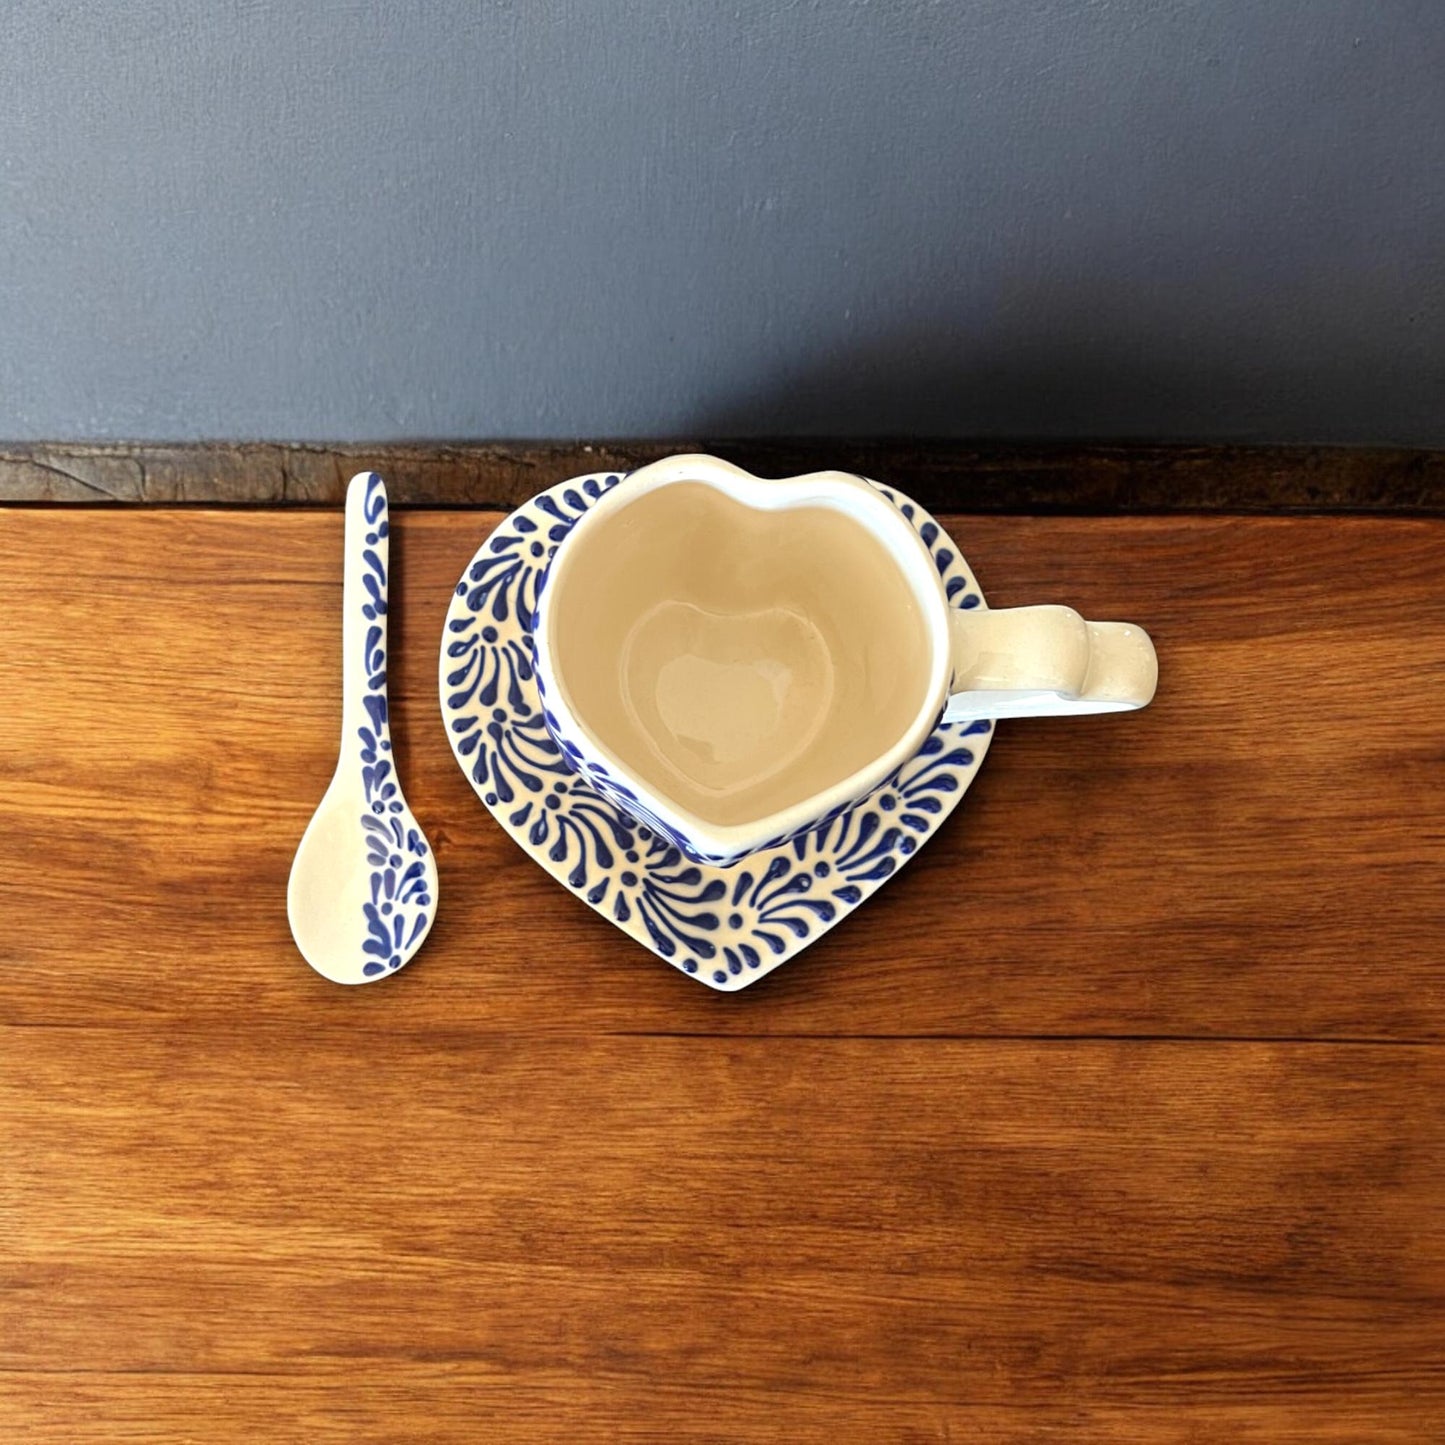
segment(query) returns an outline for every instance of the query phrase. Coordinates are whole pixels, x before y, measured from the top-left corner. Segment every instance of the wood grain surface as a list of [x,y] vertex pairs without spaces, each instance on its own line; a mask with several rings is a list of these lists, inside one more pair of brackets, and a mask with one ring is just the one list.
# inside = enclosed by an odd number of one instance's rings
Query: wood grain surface
[[877,899],[799,958],[739,996],[719,996],[654,959],[544,877],[491,822],[453,762],[438,716],[435,663],[450,589],[495,518],[478,512],[396,512],[392,671],[394,731],[408,796],[438,849],[442,912],[424,952],[398,977],[359,991],[327,985],[293,951],[283,908],[291,852],[333,766],[339,722],[340,511],[0,510],[0,1433],[5,1442],[378,1441],[1433,1442],[1445,1432],[1445,523],[1401,518],[947,518],[993,604],[1057,599],[1148,625],[1162,654],[1157,703],[1136,717],[1005,723],[961,811]]
[[626,470],[676,451],[716,453],[762,475],[781,476],[834,467],[889,480],[934,512],[1105,513],[1322,510],[1445,514],[1445,451],[1375,448],[1075,442],[977,442],[917,438],[641,439],[600,442],[511,442],[346,444],[206,443],[180,445],[52,443],[0,444],[0,502],[183,504],[301,506],[342,502],[347,481],[358,470],[375,468],[387,475],[391,500],[400,504],[516,506],[558,478],[599,470]]

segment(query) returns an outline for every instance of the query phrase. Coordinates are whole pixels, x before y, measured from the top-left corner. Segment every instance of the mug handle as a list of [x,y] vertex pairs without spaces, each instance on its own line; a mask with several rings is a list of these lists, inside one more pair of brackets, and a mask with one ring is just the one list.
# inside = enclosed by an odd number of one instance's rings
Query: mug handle
[[1156,691],[1158,668],[1154,647],[1145,630],[1129,623],[1088,621],[1068,606],[1040,605],[1006,609],[949,610],[954,676],[944,721],[1089,714],[1137,709],[1148,704]]

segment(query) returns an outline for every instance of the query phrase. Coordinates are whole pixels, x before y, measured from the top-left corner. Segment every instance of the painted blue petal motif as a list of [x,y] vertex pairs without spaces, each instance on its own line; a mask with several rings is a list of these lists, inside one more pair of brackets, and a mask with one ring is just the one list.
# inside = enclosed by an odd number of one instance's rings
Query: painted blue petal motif
[[[443,715],[456,758],[504,829],[573,892],[673,966],[719,988],[738,988],[817,939],[886,882],[941,825],[965,792],[991,739],[991,723],[939,723],[916,755],[870,797],[728,868],[694,857],[638,804],[628,788],[553,736],[532,662],[531,622],[550,556],[585,511],[622,479],[600,474],[556,485],[516,511],[485,542],[456,586],[443,638],[440,680]],[[911,500],[875,483],[929,545],[951,606],[968,609],[982,603],[953,541]],[[386,904],[385,880],[400,849],[371,834],[370,853],[383,867],[378,907]],[[380,797],[389,780],[389,764],[375,742],[364,761]],[[377,968],[395,951],[392,936],[373,931]],[[404,895],[406,873],[397,874],[396,889]],[[384,737],[384,714],[372,731]]]
[[385,694],[386,660],[378,618],[387,615],[387,567],[373,548],[390,533],[383,479],[373,472],[369,477],[362,511],[367,525],[363,580],[368,600],[360,607],[369,624],[364,635],[362,660],[367,690],[362,702],[370,724],[357,728],[358,759],[368,811],[361,818],[369,877],[369,902],[363,906],[367,936],[363,946],[363,974],[370,979],[401,967],[402,951],[424,931],[432,904],[424,866],[419,860],[404,868],[407,858],[418,860],[427,854],[427,844],[415,828],[405,829],[396,815],[401,808],[392,766],[388,711]]

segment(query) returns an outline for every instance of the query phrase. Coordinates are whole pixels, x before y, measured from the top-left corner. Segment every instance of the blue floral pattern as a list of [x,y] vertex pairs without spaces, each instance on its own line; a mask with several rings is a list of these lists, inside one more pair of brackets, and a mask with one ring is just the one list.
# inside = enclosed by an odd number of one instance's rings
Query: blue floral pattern
[[432,903],[426,866],[427,843],[416,828],[402,824],[403,805],[393,773],[386,687],[387,616],[389,537],[388,506],[383,478],[373,472],[368,478],[364,504],[365,525],[362,578],[366,597],[360,608],[366,623],[362,654],[366,722],[357,728],[358,760],[367,811],[360,816],[369,876],[369,897],[363,906],[366,928],[362,974],[369,979],[400,967],[411,944],[425,932]]
[[[583,513],[622,479],[616,474],[583,477],[548,489],[508,517],[480,548],[455,589],[444,630],[440,662],[441,707],[454,754],[483,801],[511,837],[569,889],[664,960],[720,990],[738,990],[800,952],[880,888],[937,829],[967,791],[991,738],[990,722],[939,723],[916,755],[876,792],[789,841],[781,841],[726,868],[689,856],[661,828],[638,822],[616,805],[632,794],[616,780],[577,770],[580,761],[552,736],[533,666],[530,636],[539,587],[551,554]],[[952,542],[929,515],[900,493],[873,483],[915,527],[933,555],[951,605],[969,609],[982,603]]]

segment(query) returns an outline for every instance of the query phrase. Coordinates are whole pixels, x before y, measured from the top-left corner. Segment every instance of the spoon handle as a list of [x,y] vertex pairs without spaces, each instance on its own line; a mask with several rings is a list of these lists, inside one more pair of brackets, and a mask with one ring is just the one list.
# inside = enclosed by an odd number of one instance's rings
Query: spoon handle
[[375,472],[362,472],[352,478],[346,496],[343,598],[343,698],[341,754],[343,761],[360,756],[368,801],[380,801],[394,793],[387,697],[389,534],[387,493],[383,478]]

